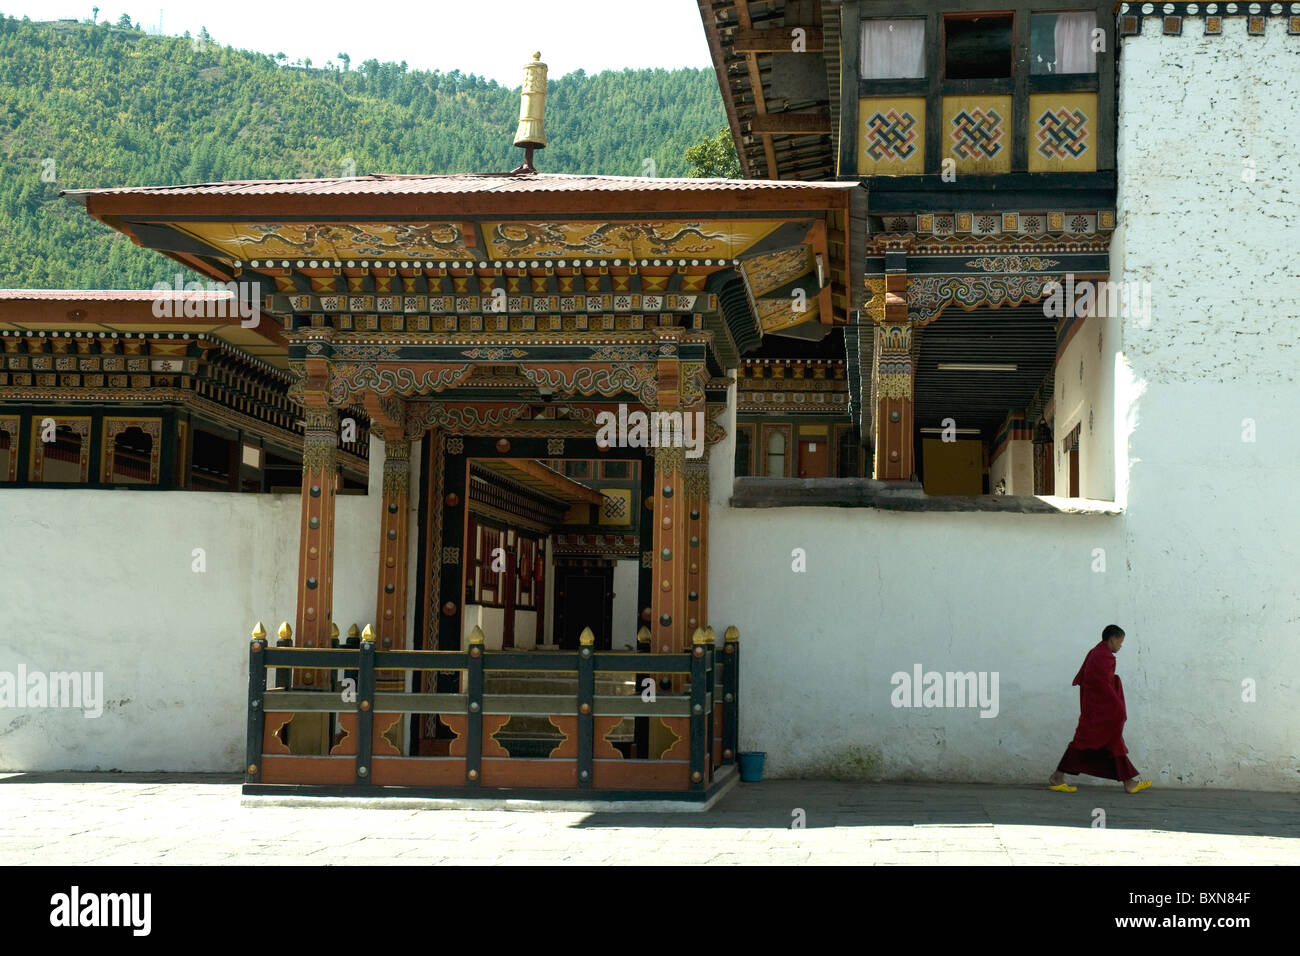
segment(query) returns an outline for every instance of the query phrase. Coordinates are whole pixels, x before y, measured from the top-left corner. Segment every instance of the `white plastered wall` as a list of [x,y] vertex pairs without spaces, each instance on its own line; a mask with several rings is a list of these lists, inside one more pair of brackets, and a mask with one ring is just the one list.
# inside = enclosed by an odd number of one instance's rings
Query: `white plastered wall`
[[[249,641],[253,624],[262,619],[272,639],[281,620],[294,620],[300,504],[298,495],[55,489],[0,489],[0,581],[6,582],[5,614],[0,615],[0,672],[103,672],[103,715],[87,719],[79,709],[0,708],[0,770],[122,770],[231,771],[243,766]],[[382,472],[382,443],[372,438],[369,494],[339,496],[336,503],[334,609],[341,630],[371,622],[375,612]],[[195,549],[202,549],[203,571],[196,571]]]

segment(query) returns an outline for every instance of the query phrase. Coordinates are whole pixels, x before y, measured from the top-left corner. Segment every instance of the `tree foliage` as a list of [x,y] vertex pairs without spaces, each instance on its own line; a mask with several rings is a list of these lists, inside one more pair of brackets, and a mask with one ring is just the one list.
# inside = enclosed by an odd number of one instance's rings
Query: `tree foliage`
[[[64,189],[196,183],[224,180],[332,177],[348,174],[509,171],[522,157],[512,144],[518,117],[519,91],[469,73],[410,70],[406,64],[368,60],[349,70],[350,58],[339,53],[344,69],[312,69],[290,65],[283,53],[270,55],[182,38],[145,35],[123,18],[117,23],[43,23],[0,17],[0,236],[0,286],[42,288],[146,288],[175,275],[174,262],[133,244],[57,194]],[[548,82],[547,146],[534,160],[542,171],[640,176],[650,160],[660,176],[686,176],[688,148],[717,127],[723,112],[713,70],[572,72]]]
[[719,178],[736,179],[741,178],[741,168],[729,127],[723,126],[714,136],[707,136],[685,150],[684,157],[689,165],[688,176],[699,178]]

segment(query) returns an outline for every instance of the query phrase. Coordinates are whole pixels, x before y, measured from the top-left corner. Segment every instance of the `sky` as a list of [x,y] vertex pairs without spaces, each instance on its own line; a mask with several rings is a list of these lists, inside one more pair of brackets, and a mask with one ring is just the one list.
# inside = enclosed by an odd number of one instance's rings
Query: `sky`
[[[511,87],[520,85],[522,65],[538,50],[554,79],[582,68],[589,74],[608,69],[710,67],[711,62],[696,0],[425,0],[418,2],[335,0],[217,0],[213,2],[100,0],[98,19],[116,22],[124,12],[144,29],[156,33],[161,15],[162,32],[169,35],[197,34],[202,26],[221,44],[268,54],[285,53],[290,63],[308,57],[316,68],[346,52],[354,69],[366,59],[407,63],[410,69],[471,72]],[[0,0],[0,13],[34,20],[91,19],[94,3],[59,0]]]

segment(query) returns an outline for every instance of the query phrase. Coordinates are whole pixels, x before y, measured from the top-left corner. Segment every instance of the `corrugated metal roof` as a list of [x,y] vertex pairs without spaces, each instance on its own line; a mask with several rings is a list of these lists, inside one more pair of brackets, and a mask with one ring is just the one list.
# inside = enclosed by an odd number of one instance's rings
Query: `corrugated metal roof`
[[227,290],[182,291],[126,290],[58,290],[0,289],[0,301],[28,300],[51,301],[129,301],[150,302],[160,300],[187,300],[212,301],[230,299],[234,295]]
[[853,182],[811,182],[717,179],[626,177],[539,173],[519,174],[496,173],[492,174],[408,175],[377,175],[331,179],[236,181],[173,186],[120,187],[103,189],[67,190],[60,194],[73,198],[95,195],[209,196],[216,195],[395,195],[539,192],[744,191],[797,191],[851,189],[858,185]]

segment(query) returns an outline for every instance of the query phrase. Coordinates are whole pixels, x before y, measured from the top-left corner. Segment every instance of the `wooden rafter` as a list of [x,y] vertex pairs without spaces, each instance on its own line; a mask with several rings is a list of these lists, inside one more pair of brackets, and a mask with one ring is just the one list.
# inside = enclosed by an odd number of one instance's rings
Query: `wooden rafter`
[[[745,52],[745,58],[752,92],[755,115],[751,125],[752,130],[760,135],[764,151],[768,177],[774,180],[780,177],[771,134],[760,132],[760,119],[766,115],[766,103],[756,52]],[[753,25],[748,6],[748,0],[736,0],[736,10],[741,31],[753,31]]]
[[797,27],[790,27],[759,29],[738,29],[732,38],[733,49],[737,52],[750,53],[794,52],[820,53],[823,49],[823,32],[817,27],[798,26],[804,31],[802,49],[794,51],[794,36],[792,32]]
[[829,112],[824,110],[817,111],[768,114],[755,116],[751,123],[752,131],[765,134],[798,135],[830,134],[831,126]]

